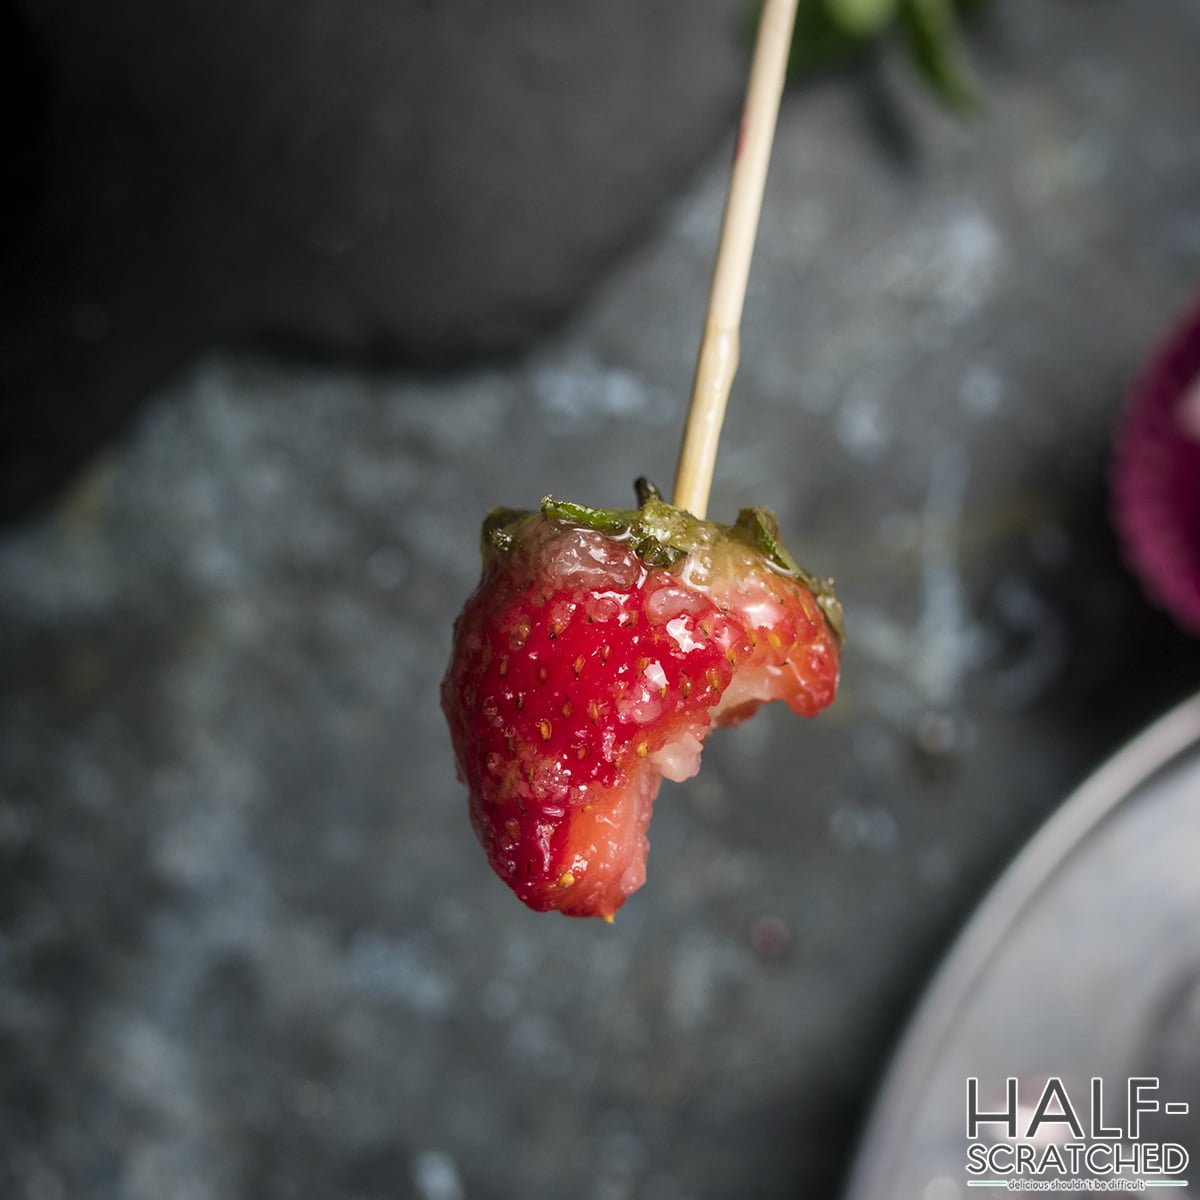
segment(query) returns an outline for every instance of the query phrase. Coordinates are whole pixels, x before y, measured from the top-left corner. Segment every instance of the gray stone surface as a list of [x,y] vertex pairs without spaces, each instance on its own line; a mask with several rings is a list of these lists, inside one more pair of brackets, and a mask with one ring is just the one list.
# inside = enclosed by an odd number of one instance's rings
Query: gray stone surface
[[869,136],[857,93],[838,81],[797,95],[784,111],[713,508],[718,516],[752,500],[776,506],[800,559],[839,578],[850,625],[842,699],[813,724],[773,711],[713,739],[699,779],[663,790],[652,832],[650,880],[611,927],[526,913],[488,871],[470,832],[435,699],[454,611],[474,581],[476,525],[491,504],[531,504],[546,490],[596,503],[625,502],[633,476],[670,477],[724,187],[725,152],[572,326],[519,362],[442,379],[219,354],[201,358],[57,510],[0,545],[0,644],[5,682],[0,765],[0,1195],[22,1200],[510,1199],[747,1200],[832,1194],[890,1040],[935,956],[1006,857],[1081,775],[1149,714],[1200,681],[1200,651],[1145,605],[1119,564],[1104,513],[1107,440],[1122,392],[1159,332],[1200,281],[1200,157],[1195,155],[1200,11],[1188,0],[1136,4],[1002,4],[979,55],[991,112],[976,128],[954,126],[889,73],[909,135],[903,164]]
[[336,0],[171,1],[0,0],[0,362],[0,517],[35,500],[206,343],[266,337],[314,352],[352,354],[405,363],[453,362],[519,348],[565,313],[651,221],[662,203],[694,172],[734,117],[747,48],[740,0],[512,0],[502,6],[472,0],[346,4]]

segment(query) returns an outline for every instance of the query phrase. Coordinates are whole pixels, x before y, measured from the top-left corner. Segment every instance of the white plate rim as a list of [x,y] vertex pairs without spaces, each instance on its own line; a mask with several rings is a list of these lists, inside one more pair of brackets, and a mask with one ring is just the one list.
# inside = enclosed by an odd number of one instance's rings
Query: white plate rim
[[1200,694],[1172,708],[1105,762],[1052,813],[998,878],[963,926],[920,998],[892,1056],[858,1142],[843,1200],[880,1200],[891,1195],[885,1185],[894,1179],[894,1164],[911,1122],[905,1103],[907,1092],[927,1071],[957,1014],[962,1010],[1000,944],[1067,856],[1141,787],[1200,741]]

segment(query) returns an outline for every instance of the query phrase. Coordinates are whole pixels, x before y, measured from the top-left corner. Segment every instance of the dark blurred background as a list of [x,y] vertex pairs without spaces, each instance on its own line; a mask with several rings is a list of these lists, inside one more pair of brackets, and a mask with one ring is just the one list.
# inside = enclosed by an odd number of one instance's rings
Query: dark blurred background
[[1110,531],[1106,464],[1121,400],[1156,341],[1200,287],[1200,9],[1190,0],[992,0],[963,33],[981,104],[972,118],[947,111],[888,37],[794,83],[781,116],[712,513],[757,501],[776,508],[799,559],[838,578],[850,627],[842,699],[813,725],[773,711],[711,741],[703,775],[660,796],[647,884],[610,928],[527,913],[490,874],[469,829],[436,699],[454,612],[475,581],[477,524],[488,507],[556,495],[623,504],[640,472],[669,485],[711,267],[753,14],[738,0],[435,2],[0,0],[0,669],[0,1197],[27,1200],[215,1198],[737,1200],[835,1195],[885,1057],[928,973],[993,876],[1075,783],[1150,717],[1200,683],[1200,650],[1142,598]]

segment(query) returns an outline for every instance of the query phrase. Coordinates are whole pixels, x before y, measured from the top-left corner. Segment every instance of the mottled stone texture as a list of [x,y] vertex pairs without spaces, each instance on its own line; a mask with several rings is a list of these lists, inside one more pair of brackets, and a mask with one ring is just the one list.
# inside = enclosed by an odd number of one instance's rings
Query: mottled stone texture
[[212,353],[177,376],[133,432],[53,511],[0,544],[0,653],[5,683],[0,768],[0,1195],[18,1200],[388,1200],[757,1199],[832,1195],[890,1040],[938,952],[1007,857],[1083,773],[1155,709],[1200,682],[1200,652],[1146,605],[1118,562],[1104,510],[1108,435],[1124,389],[1163,326],[1200,285],[1200,158],[1196,151],[1200,11],[1191,0],[1142,0],[1137,4],[1000,3],[976,46],[989,112],[970,128],[939,115],[886,63],[893,118],[844,79],[795,94],[783,113],[745,329],[743,360],[714,492],[714,516],[755,500],[777,507],[798,558],[839,578],[849,620],[843,697],[813,724],[773,710],[712,740],[703,776],[659,798],[647,884],[610,927],[526,913],[491,875],[471,834],[435,697],[454,611],[475,579],[477,522],[491,504],[529,505],[548,491],[594,503],[626,502],[637,473],[669,481],[722,201],[727,148],[569,326],[518,361],[441,378]]

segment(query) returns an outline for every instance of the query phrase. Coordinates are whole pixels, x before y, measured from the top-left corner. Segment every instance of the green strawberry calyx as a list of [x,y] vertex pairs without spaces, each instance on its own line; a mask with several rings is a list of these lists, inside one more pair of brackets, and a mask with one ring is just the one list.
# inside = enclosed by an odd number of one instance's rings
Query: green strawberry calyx
[[482,550],[486,560],[513,550],[521,526],[539,517],[568,527],[589,529],[631,542],[635,553],[647,567],[671,569],[691,555],[721,541],[736,541],[758,553],[772,568],[801,582],[812,594],[839,642],[844,636],[843,609],[836,596],[832,579],[814,575],[801,568],[783,543],[775,514],[764,507],[742,508],[732,526],[701,519],[664,501],[655,486],[642,477],[635,484],[639,507],[631,509],[600,509],[545,496],[538,512],[501,507],[492,510],[482,524]]

